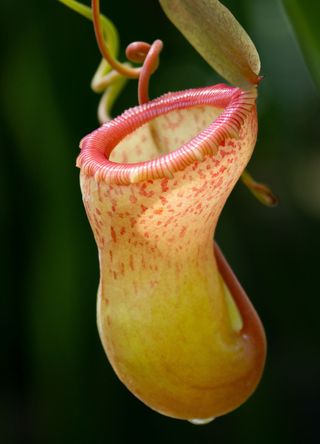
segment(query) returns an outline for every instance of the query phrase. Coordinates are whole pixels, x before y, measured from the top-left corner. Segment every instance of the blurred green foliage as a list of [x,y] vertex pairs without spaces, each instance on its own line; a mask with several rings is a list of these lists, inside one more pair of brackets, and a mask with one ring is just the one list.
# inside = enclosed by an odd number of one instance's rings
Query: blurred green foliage
[[[80,138],[97,126],[96,111],[98,99],[88,87],[99,58],[91,24],[55,1],[28,0],[28,2],[3,2],[1,6],[0,27],[2,57],[1,84],[1,149],[0,178],[1,218],[1,344],[3,349],[0,406],[0,435],[2,443],[124,443],[138,441],[142,443],[302,443],[318,442],[318,410],[320,366],[318,312],[320,307],[318,293],[320,201],[319,99],[279,0],[229,0],[224,2],[236,16],[255,42],[261,57],[264,80],[260,87],[259,105],[260,131],[250,170],[257,179],[269,183],[280,198],[280,206],[272,210],[262,206],[252,198],[243,186],[238,185],[226,205],[218,228],[218,239],[264,322],[269,340],[269,352],[265,375],[255,395],[237,411],[202,427],[164,417],[151,411],[131,395],[118,380],[108,364],[99,341],[95,321],[95,296],[98,280],[98,263],[95,245],[82,205],[75,162]],[[165,44],[160,67],[151,82],[151,97],[168,91],[211,84],[221,81],[166,19],[157,1],[123,0],[119,2],[102,2],[103,8],[121,31],[122,49],[133,40],[151,41],[160,37]],[[136,83],[131,81],[115,107],[116,114],[136,103]],[[304,1],[304,13],[312,18],[314,1]],[[299,29],[300,40],[306,31]]]
[[284,6],[293,27],[297,35],[298,40],[301,46],[306,61],[319,89],[320,87],[320,7],[320,3],[313,0],[283,0]]

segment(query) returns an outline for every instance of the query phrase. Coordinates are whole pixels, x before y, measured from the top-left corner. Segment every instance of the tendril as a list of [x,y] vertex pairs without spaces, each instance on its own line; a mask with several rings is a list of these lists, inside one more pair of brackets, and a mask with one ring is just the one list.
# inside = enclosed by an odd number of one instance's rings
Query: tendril
[[103,57],[113,70],[108,76],[98,79],[98,83],[94,83],[94,87],[100,90],[112,85],[112,81],[115,77],[115,73],[127,78],[138,79],[138,98],[140,104],[146,103],[149,99],[148,91],[150,78],[157,68],[159,64],[159,55],[164,45],[161,40],[154,41],[152,45],[144,42],[134,42],[129,45],[126,50],[126,55],[129,60],[136,63],[143,63],[141,67],[135,68],[125,63],[121,63],[112,56],[106,43],[104,37],[100,19],[100,0],[92,0],[92,15],[97,44]]
[[136,63],[143,63],[151,47],[151,45],[147,43],[143,42],[134,42],[130,44],[129,44],[126,49],[126,55],[128,59],[129,60]]
[[112,118],[110,113],[113,105],[119,94],[125,85],[127,79],[114,70],[113,70],[101,79],[99,86],[104,88],[104,92],[100,100],[97,113],[100,124],[102,124],[108,121]]
[[100,17],[100,0],[92,0],[92,10],[94,27],[96,38],[97,43],[101,53],[103,57],[109,64],[112,68],[121,74],[126,77],[133,78],[139,78],[140,68],[135,68],[129,67],[117,61],[111,54],[107,45],[106,45],[101,24]]
[[149,83],[151,75],[155,72],[158,67],[159,63],[159,55],[163,47],[163,44],[161,40],[156,40],[152,44],[143,64],[139,78],[138,87],[138,97],[140,105],[149,101]]

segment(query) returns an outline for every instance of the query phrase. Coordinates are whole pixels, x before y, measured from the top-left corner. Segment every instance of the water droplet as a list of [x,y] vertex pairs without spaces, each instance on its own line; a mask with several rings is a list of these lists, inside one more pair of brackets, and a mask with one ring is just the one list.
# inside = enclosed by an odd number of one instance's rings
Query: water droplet
[[215,417],[210,417],[212,418],[200,419],[193,419],[189,420],[189,422],[195,425],[204,425],[209,423],[215,419]]

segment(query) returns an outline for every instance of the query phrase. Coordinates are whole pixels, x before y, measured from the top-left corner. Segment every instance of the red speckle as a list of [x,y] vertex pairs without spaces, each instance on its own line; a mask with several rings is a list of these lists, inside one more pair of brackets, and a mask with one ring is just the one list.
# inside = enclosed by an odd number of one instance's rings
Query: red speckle
[[140,205],[142,213],[144,213],[148,208],[142,204],[141,203],[141,207]]
[[219,151],[222,158],[224,158],[228,153],[226,151],[222,150]]
[[137,202],[137,198],[133,195],[130,195],[129,199],[132,204],[135,204]]
[[168,178],[166,178],[161,181],[161,186],[162,192],[165,192],[169,190],[168,183]]
[[154,214],[162,214],[163,210],[162,208],[158,208],[160,209],[156,209],[154,210]]
[[168,218],[164,225],[166,227],[171,224],[174,219],[174,217],[172,216]]
[[195,171],[198,167],[198,163],[196,160],[192,166],[192,170]]
[[99,220],[95,214],[93,215],[94,217],[95,224],[97,228],[98,230],[102,225],[102,224]]
[[154,193],[153,191],[146,191],[147,183],[143,183],[141,187],[140,186],[140,190],[139,192],[142,196],[147,197],[151,197],[155,194]]
[[149,238],[150,237],[148,232],[144,232],[144,236],[145,238]]
[[182,238],[183,238],[186,232],[187,228],[186,226],[183,226],[179,234],[179,237]]
[[167,204],[168,201],[167,200],[164,196],[160,196],[160,200],[163,205]]
[[171,130],[173,130],[179,127],[182,123],[184,119],[182,113],[178,111],[174,114],[176,115],[172,115],[168,114],[164,115],[164,118],[168,126]]
[[124,235],[126,231],[125,228],[126,227],[121,227],[120,232],[121,235]]
[[95,208],[96,213],[99,215],[101,215],[101,210],[100,212],[99,208]]
[[204,179],[206,176],[202,170],[198,170],[198,174],[200,178]]
[[115,242],[117,242],[117,238],[116,233],[113,227],[111,227],[111,235],[113,242],[117,243]]
[[114,213],[116,211],[116,207],[117,203],[115,199],[112,199],[111,201],[112,207],[111,208]]

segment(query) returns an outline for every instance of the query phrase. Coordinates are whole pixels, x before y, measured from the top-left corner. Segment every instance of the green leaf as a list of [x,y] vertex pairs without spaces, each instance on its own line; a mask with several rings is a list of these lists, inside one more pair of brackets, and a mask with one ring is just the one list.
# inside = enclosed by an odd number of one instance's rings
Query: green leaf
[[260,70],[260,60],[256,48],[247,34],[228,9],[217,0],[160,0],[160,4],[168,17],[191,44],[211,66],[223,77],[232,84],[243,87],[250,87],[259,81],[258,75]]
[[319,89],[320,89],[320,14],[320,2],[312,0],[283,0],[284,7],[293,27],[302,51],[306,62],[313,77]]

